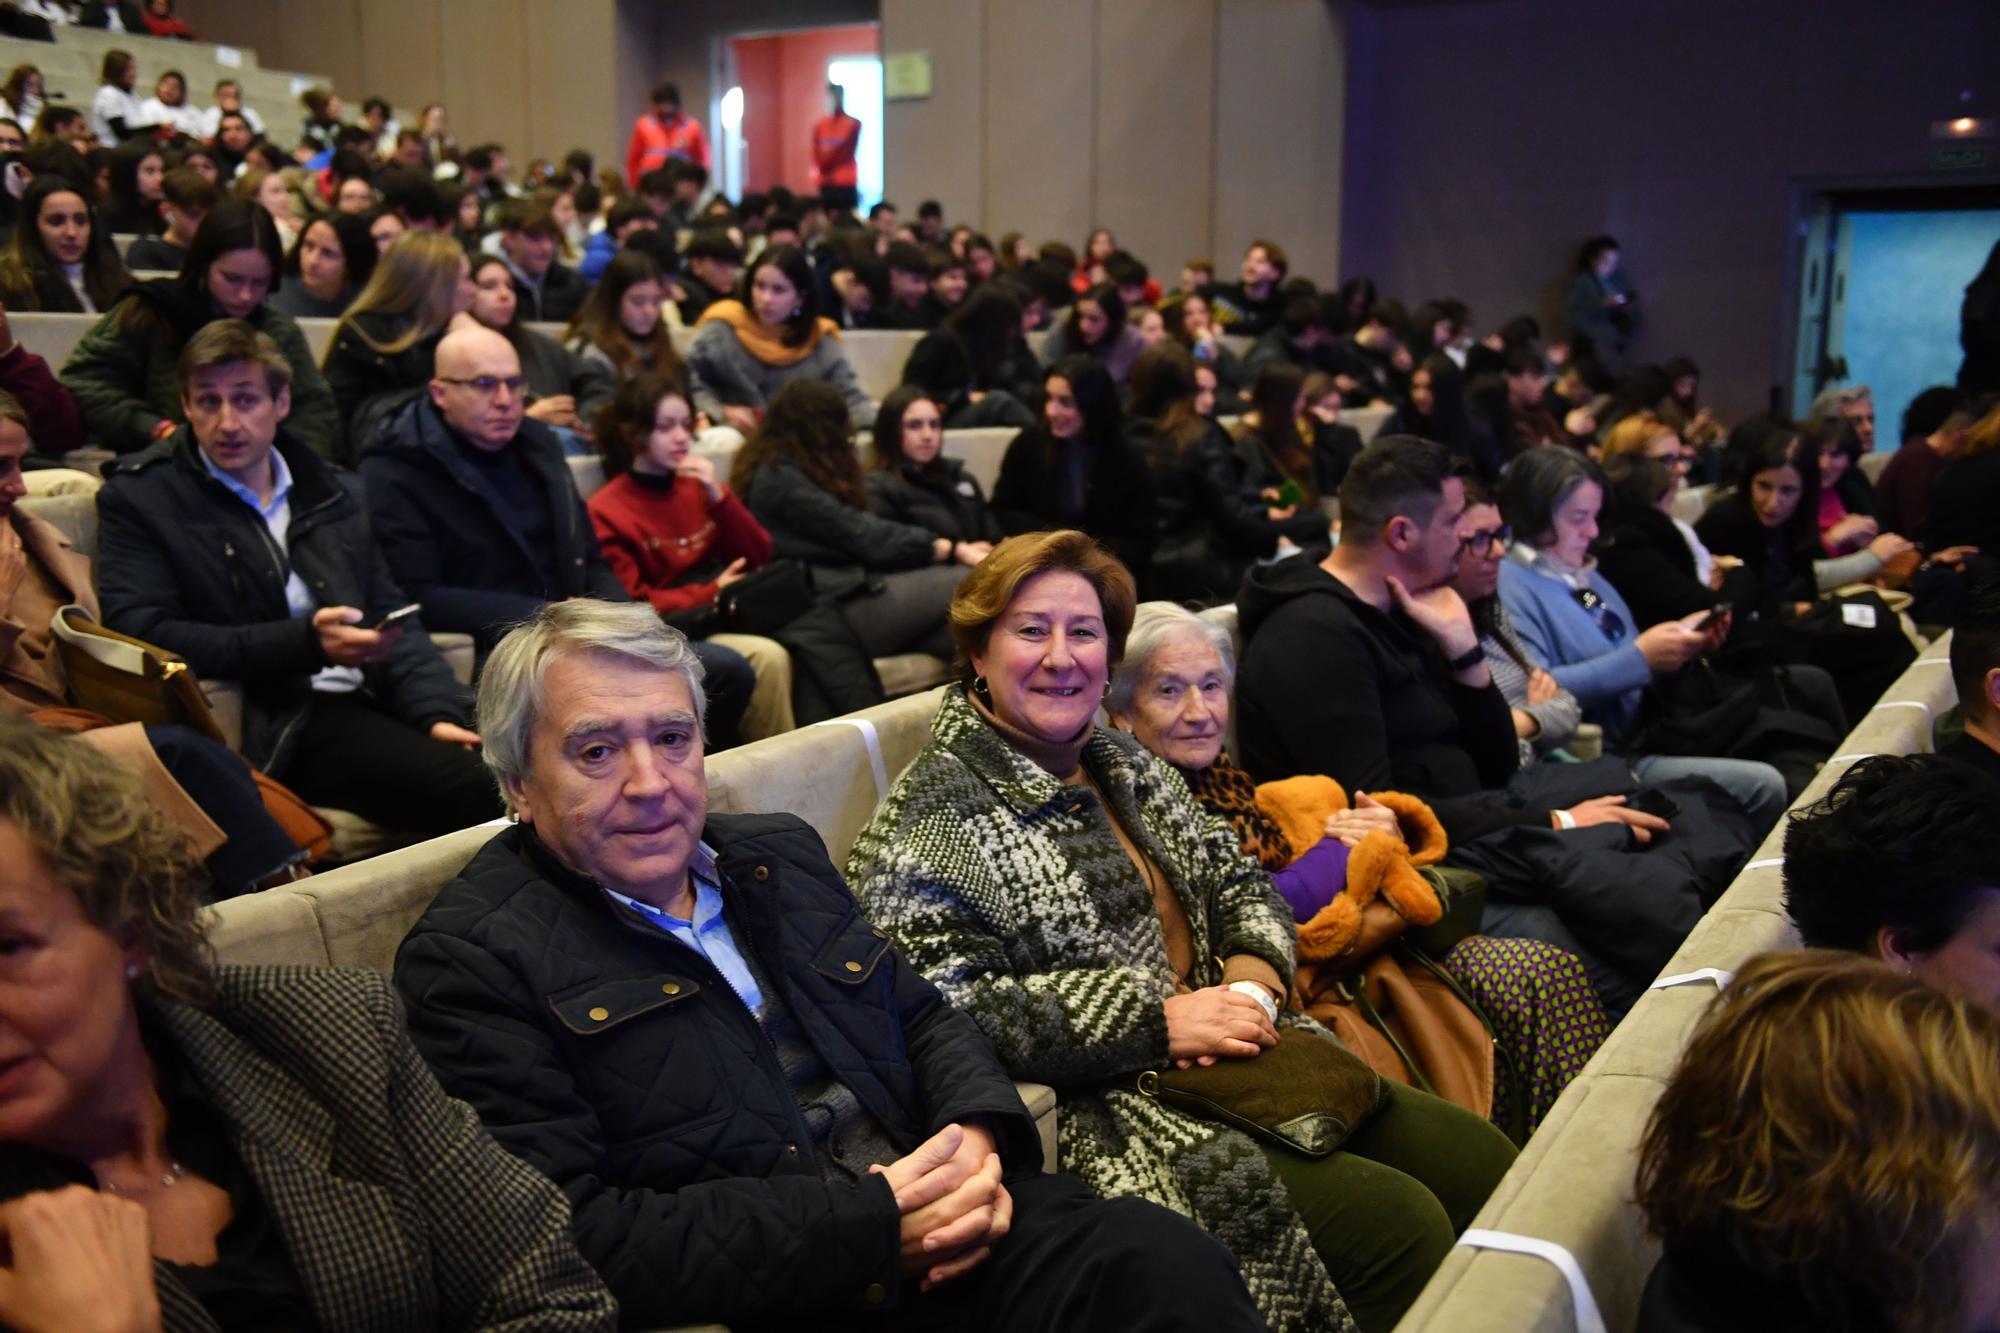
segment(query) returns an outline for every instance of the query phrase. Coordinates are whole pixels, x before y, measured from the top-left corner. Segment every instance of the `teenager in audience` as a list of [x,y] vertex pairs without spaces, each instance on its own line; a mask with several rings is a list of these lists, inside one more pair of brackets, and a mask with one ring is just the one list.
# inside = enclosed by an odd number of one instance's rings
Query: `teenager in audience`
[[1995,1228],[1990,1183],[2000,1172],[2000,1018],[1874,961],[1837,953],[1790,951],[1755,957],[1710,1003],[1649,1119],[1638,1157],[1637,1201],[1665,1253],[1646,1284],[1637,1321],[1638,1333],[1733,1333],[1737,1330],[1892,1329],[1926,1333],[1968,1333],[2000,1326],[2000,1229]]
[[[1499,494],[1502,517],[1516,539],[1499,571],[1499,597],[1530,656],[1582,704],[1585,718],[1600,725],[1613,745],[1635,738],[1643,693],[1654,681],[1669,682],[1698,659],[1717,651],[1728,636],[1729,616],[1713,617],[1706,608],[1643,629],[1618,591],[1597,568],[1592,552],[1607,491],[1603,473],[1586,456],[1567,449],[1536,449],[1514,460]],[[1720,757],[1737,736],[1690,737],[1694,744],[1713,744],[1716,753],[1695,756],[1646,754],[1634,759],[1635,772],[1662,782],[1679,777],[1704,777],[1729,791],[1761,831],[1775,823],[1789,801],[1783,776],[1765,763]]]
[[1117,388],[1102,363],[1088,356],[1072,355],[1057,361],[1045,374],[1041,420],[1015,437],[1006,450],[992,500],[1003,527],[1010,535],[1071,526],[1088,532],[1119,556],[1138,578],[1149,579],[1149,560],[1156,538],[1156,515],[1152,481],[1145,457],[1125,438]]
[[1009,283],[988,285],[975,292],[914,346],[903,370],[903,384],[918,387],[945,411],[947,428],[1026,427],[1035,423],[1032,402],[1040,377],[1022,333],[1022,311],[1017,286]]
[[739,283],[744,257],[741,245],[722,228],[704,227],[696,230],[689,240],[682,257],[682,271],[675,276],[676,286],[682,294],[678,307],[682,322],[686,327],[694,327],[709,307],[733,295]]
[[574,317],[588,291],[588,284],[573,270],[556,258],[564,236],[558,221],[547,211],[530,211],[518,216],[511,216],[502,224],[501,245],[505,262],[513,278],[518,305],[528,321],[566,323]]
[[[1131,736],[1091,725],[1131,626],[1135,596],[1131,574],[1080,531],[1058,531],[1010,539],[962,588],[951,609],[961,677],[938,710],[931,743],[903,774],[850,853],[849,880],[871,918],[903,941],[912,962],[985,1031],[1014,1077],[1048,1081],[1061,1090],[1062,1162],[1107,1196],[1148,1196],[1187,1213],[1233,1250],[1266,1317],[1277,1330],[1336,1327],[1345,1310],[1363,1330],[1387,1330],[1402,1315],[1514,1156],[1503,1135],[1467,1111],[1410,1089],[1385,1083],[1383,1103],[1331,1155],[1315,1158],[1263,1145],[1222,1124],[1131,1093],[1131,1070],[1262,1055],[1286,1028],[1296,1038],[1319,1029],[1286,1005],[1294,966],[1294,928],[1260,867]],[[1230,1161],[1231,1186],[1219,1185],[1212,1163]]]
[[236,199],[261,205],[270,215],[278,230],[282,246],[288,248],[295,240],[300,228],[299,219],[302,213],[292,186],[280,170],[246,167],[231,189]]
[[587,282],[595,284],[627,240],[640,233],[656,231],[658,223],[650,208],[643,200],[625,196],[612,203],[602,228],[588,237],[578,269],[579,275]]
[[[435,901],[399,952],[396,981],[412,1002],[412,1034],[451,1093],[469,1100],[496,1137],[571,1194],[577,1242],[636,1326],[718,1321],[745,1328],[834,1320],[978,1329],[1243,1330],[1259,1322],[1225,1253],[1167,1211],[1131,1202],[1101,1203],[1075,1178],[1042,1174],[1035,1130],[987,1041],[864,922],[814,833],[792,815],[710,816],[703,770],[702,673],[680,636],[637,608],[568,601],[542,611],[503,642],[481,683],[493,766],[522,822],[498,836]],[[616,977],[641,973],[653,997],[584,1048],[571,1029],[608,1022]],[[648,1034],[663,1017],[675,1025],[680,1056],[664,1062]],[[708,1146],[699,1157],[641,1147],[682,1141],[698,1125]],[[541,998],[556,991],[585,997],[573,1015]],[[489,1078],[493,1059],[503,1059],[519,1077]],[[646,832],[612,833],[611,818]]]
[[115,234],[158,235],[166,225],[161,215],[162,182],[165,171],[164,157],[150,139],[121,145],[111,153],[109,191],[101,211],[106,230]]
[[243,756],[314,804],[347,810],[387,827],[432,835],[491,819],[498,805],[475,756],[468,697],[419,623],[384,626],[383,617],[407,604],[372,536],[356,483],[281,429],[289,410],[291,365],[268,336],[240,321],[225,318],[195,333],[179,363],[185,425],[118,470],[97,495],[100,550],[97,577],[107,625],[181,655],[201,677],[243,682]]
[[1290,365],[1267,365],[1256,376],[1246,415],[1232,433],[1239,487],[1267,505],[1271,522],[1281,524],[1288,538],[1302,545],[1325,545],[1328,525],[1320,501],[1335,494],[1347,461],[1330,452],[1323,458],[1300,428],[1306,407],[1304,372]]
[[141,100],[132,92],[137,83],[137,65],[130,53],[112,48],[104,53],[101,64],[99,85],[91,101],[89,128],[102,146],[114,147],[138,136],[148,135],[153,127],[142,117]]
[[1077,297],[1064,324],[1050,333],[1043,349],[1044,364],[1052,367],[1067,358],[1082,356],[1101,363],[1115,384],[1123,388],[1139,355],[1147,348],[1138,331],[1126,323],[1126,305],[1113,286],[1107,283],[1093,287]]
[[[1168,343],[1143,354],[1135,365],[1125,431],[1128,441],[1147,463],[1156,497],[1157,537],[1151,555],[1149,591],[1162,598],[1210,604],[1233,596],[1251,562],[1272,557],[1292,541],[1292,534],[1311,535],[1294,514],[1277,517],[1283,511],[1244,487],[1241,466],[1228,436],[1201,408],[1200,369],[1183,348]],[[1317,534],[1324,540],[1324,521]]]
[[785,648],[770,639],[728,632],[728,623],[714,617],[722,591],[773,559],[772,539],[717,473],[711,460],[692,453],[695,414],[685,391],[678,382],[645,370],[626,380],[595,417],[594,438],[603,455],[607,483],[588,498],[588,512],[606,561],[633,598],[644,601],[692,638],[704,638],[744,655],[758,677],[740,727],[745,741],[779,734],[794,729],[792,662]]
[[287,434],[322,457],[334,457],[342,431],[335,399],[296,321],[266,301],[283,261],[276,230],[262,208],[232,200],[213,208],[197,231],[179,277],[138,283],[78,342],[61,372],[78,400],[94,443],[119,453],[133,453],[178,431],[184,400],[176,369],[184,350],[199,331],[216,320],[244,321],[271,338],[289,365]]
[[668,287],[656,263],[642,251],[627,248],[614,256],[569,328],[566,347],[581,359],[606,366],[619,382],[647,373],[687,385],[697,412],[697,431],[704,431],[723,416],[723,405],[675,348],[670,330],[661,317],[668,300]]
[[244,105],[240,83],[236,79],[224,78],[216,83],[213,90],[214,105],[204,113],[201,132],[195,137],[213,139],[219,137],[222,120],[229,115],[239,115],[244,118],[254,137],[263,137],[266,128],[261,117],[255,110]]
[[0,298],[9,310],[19,312],[97,313],[110,307],[128,283],[128,275],[81,188],[63,176],[41,175],[31,182],[21,199],[16,222],[0,260]]
[[1483,425],[1474,421],[1467,409],[1464,373],[1448,356],[1435,352],[1425,356],[1411,372],[1406,398],[1385,419],[1375,435],[1377,439],[1398,435],[1409,435],[1436,441],[1479,472],[1498,471],[1497,445]]
[[334,215],[315,219],[303,229],[283,260],[283,282],[269,299],[276,308],[296,318],[339,318],[371,274],[378,254],[363,220],[345,215]]
[[567,455],[594,454],[590,441],[591,424],[615,391],[618,377],[604,361],[576,354],[548,335],[524,326],[517,300],[516,289],[507,261],[497,256],[484,256],[473,265],[472,274],[475,296],[469,314],[480,324],[501,334],[514,347],[527,383],[526,415],[555,429]]
[[861,388],[842,348],[837,327],[819,314],[816,286],[807,258],[798,247],[782,246],[762,251],[744,273],[736,298],[717,302],[702,314],[686,360],[719,401],[724,422],[747,434],[752,431],[775,393],[789,383],[804,380],[823,382],[835,389],[847,403],[853,426],[873,419],[875,407]]
[[869,510],[886,518],[925,529],[956,542],[995,544],[1005,535],[980,486],[962,462],[942,453],[945,424],[940,404],[917,386],[906,384],[894,390],[883,401],[872,430],[872,467],[863,480]]
[[1332,350],[1337,340],[1322,314],[1319,298],[1310,294],[1300,294],[1287,298],[1279,321],[1257,339],[1245,357],[1245,367],[1253,374],[1269,365],[1280,364],[1296,368],[1302,373],[1325,369],[1333,364]]
[[5,115],[24,128],[34,125],[44,105],[44,77],[36,65],[23,63],[13,67],[0,87],[0,109],[4,109]]
[[883,257],[888,276],[888,299],[875,314],[872,327],[907,330],[928,330],[936,328],[942,314],[930,294],[931,258],[920,245],[900,240],[890,245]]
[[966,571],[990,554],[989,541],[963,539],[870,512],[863,474],[839,392],[819,380],[799,380],[781,387],[768,412],[737,455],[731,481],[749,509],[771,535],[777,555],[805,563],[813,572],[816,591],[837,601],[871,658],[916,651],[947,658],[951,648],[945,617],[953,592]]
[[1250,376],[1235,353],[1225,344],[1210,318],[1210,303],[1199,291],[1190,290],[1165,302],[1160,308],[1167,335],[1187,349],[1199,365],[1207,365],[1217,379],[1219,391],[1228,399],[1232,407],[1250,382]]
[[387,980],[364,970],[269,969],[214,964],[203,918],[200,874],[183,852],[184,832],[147,807],[138,787],[98,755],[22,723],[0,719],[0,895],[17,940],[8,964],[22,979],[4,1001],[14,1075],[0,1091],[0,1152],[14,1240],[0,1316],[11,1327],[193,1328],[350,1326],[485,1328],[515,1326],[608,1333],[618,1325],[614,1300],[577,1252],[565,1199],[546,1179],[499,1148],[462,1105],[447,1099],[411,1044]]
[[312,86],[300,92],[297,101],[306,114],[299,131],[299,143],[308,146],[316,153],[327,153],[336,147],[335,136],[343,127],[342,114],[344,107],[338,94],[323,86]]
[[159,198],[153,207],[165,224],[161,234],[140,234],[127,250],[126,263],[131,270],[175,273],[180,270],[195,231],[206,214],[219,200],[219,192],[207,178],[191,167],[181,166],[166,172],[159,180]]
[[465,253],[449,236],[432,233],[408,233],[392,244],[337,326],[322,365],[347,433],[339,460],[353,462],[384,414],[428,390],[437,344],[456,317],[470,310],[475,294]]
[[[1338,953],[1307,952],[1308,926],[1349,888],[1349,857],[1371,830],[1404,836],[1395,811],[1364,794],[1326,821],[1323,833],[1309,846],[1298,845],[1223,749],[1235,676],[1235,657],[1227,628],[1169,602],[1142,603],[1105,703],[1112,722],[1180,772],[1200,805],[1230,824],[1246,854],[1270,874],[1301,930],[1300,990],[1318,962],[1352,963],[1355,970],[1381,956],[1378,943],[1399,937],[1409,924],[1381,897],[1359,910],[1355,932]],[[1608,1034],[1609,1022],[1578,959],[1542,941],[1472,935],[1454,945],[1441,961],[1476,1001],[1508,1058],[1492,1062],[1491,1111],[1497,1124],[1518,1097],[1528,1132],[1537,1125]]]
[[[1708,784],[1675,785],[1675,837],[1660,845],[1668,820],[1626,804],[1636,785],[1625,765],[1542,765],[1518,778],[1517,732],[1508,700],[1495,683],[1473,617],[1450,583],[1458,568],[1466,500],[1463,466],[1442,445],[1410,436],[1372,442],[1351,467],[1342,486],[1340,544],[1320,562],[1291,559],[1253,570],[1237,600],[1244,642],[1236,709],[1243,764],[1260,781],[1324,772],[1348,791],[1394,789],[1428,801],[1450,839],[1452,863],[1479,870],[1504,888],[1487,899],[1486,933],[1544,939],[1581,958],[1614,1017],[1628,1009],[1746,857],[1756,838],[1735,805]],[[1550,841],[1540,833],[1606,827],[1610,832]]]
[[1246,250],[1239,273],[1239,282],[1232,284],[1211,284],[1200,290],[1209,304],[1211,320],[1222,332],[1255,338],[1264,334],[1282,318],[1285,297],[1280,289],[1288,271],[1288,258],[1280,247],[1270,241],[1256,240]]
[[203,130],[202,112],[188,104],[185,76],[179,70],[167,70],[157,78],[153,96],[142,104],[141,117],[156,126],[171,126],[175,137],[201,138]]

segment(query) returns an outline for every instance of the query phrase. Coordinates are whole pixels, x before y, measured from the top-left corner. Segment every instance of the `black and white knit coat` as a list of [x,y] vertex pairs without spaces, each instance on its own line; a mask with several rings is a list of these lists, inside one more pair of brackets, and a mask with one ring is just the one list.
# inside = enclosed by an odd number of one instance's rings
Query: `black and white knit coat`
[[[1141,1196],[1193,1218],[1233,1253],[1262,1314],[1276,1333],[1352,1333],[1353,1323],[1282,1186],[1258,1147],[1241,1132],[1177,1111],[1137,1091],[1136,1075],[1170,1060],[1163,1003],[1177,988],[1152,893],[1118,840],[1103,803],[1091,789],[1062,783],[1008,745],[956,688],[948,692],[933,725],[934,740],[905,771],[851,851],[847,877],[872,920],[892,933],[912,963],[983,1029],[1013,1077],[1052,1084],[1059,1094],[1060,1164],[1106,1197]],[[1198,987],[1220,980],[1221,958],[1251,953],[1289,979],[1294,970],[1295,926],[1264,871],[1244,855],[1232,830],[1197,804],[1180,775],[1124,734],[1099,728],[1086,743],[1082,761],[1127,833],[1170,880],[1192,926]],[[1280,1024],[1320,1029],[1296,1012]]]

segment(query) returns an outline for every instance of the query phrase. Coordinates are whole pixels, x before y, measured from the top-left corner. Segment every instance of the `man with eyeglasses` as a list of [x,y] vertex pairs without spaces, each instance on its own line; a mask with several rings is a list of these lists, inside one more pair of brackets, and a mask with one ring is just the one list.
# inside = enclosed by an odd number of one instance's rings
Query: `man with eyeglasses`
[[[501,334],[477,326],[451,332],[438,345],[428,393],[393,414],[360,464],[378,536],[401,586],[422,605],[426,625],[473,635],[481,657],[513,626],[547,603],[577,597],[623,602],[631,597],[604,559],[559,443],[549,428],[525,415],[526,384],[517,352]],[[707,675],[709,749],[734,743],[741,715],[755,684],[755,673],[743,655],[714,643],[695,643]]]

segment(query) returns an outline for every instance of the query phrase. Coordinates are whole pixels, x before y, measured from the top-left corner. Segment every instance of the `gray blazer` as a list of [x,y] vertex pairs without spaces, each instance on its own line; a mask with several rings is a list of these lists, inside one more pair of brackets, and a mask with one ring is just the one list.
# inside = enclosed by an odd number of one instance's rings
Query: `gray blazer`
[[[230,1125],[232,1141],[281,1233],[322,1328],[349,1333],[422,1329],[539,1331],[616,1329],[616,1303],[574,1247],[567,1202],[549,1181],[495,1144],[466,1105],[446,1096],[406,1035],[401,1004],[385,978],[365,970],[220,966],[220,1001],[209,1011],[169,1004],[156,1011],[193,1080]],[[168,1267],[155,1264],[164,1328],[214,1333],[216,1325]]]

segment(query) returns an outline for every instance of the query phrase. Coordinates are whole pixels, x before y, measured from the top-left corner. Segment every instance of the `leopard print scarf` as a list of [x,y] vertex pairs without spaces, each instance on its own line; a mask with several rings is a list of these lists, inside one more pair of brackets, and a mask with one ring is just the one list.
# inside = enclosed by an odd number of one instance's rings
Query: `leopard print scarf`
[[1297,855],[1280,826],[1256,804],[1256,785],[1248,773],[1235,765],[1226,753],[1219,753],[1214,763],[1203,770],[1179,769],[1201,806],[1229,821],[1247,854],[1255,858],[1267,873],[1285,869]]

